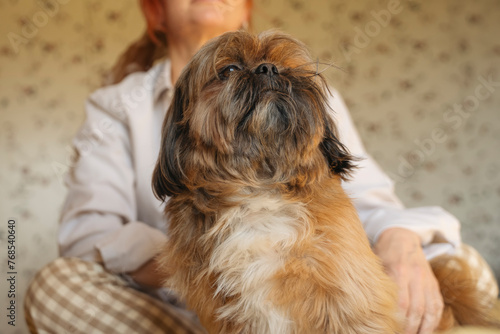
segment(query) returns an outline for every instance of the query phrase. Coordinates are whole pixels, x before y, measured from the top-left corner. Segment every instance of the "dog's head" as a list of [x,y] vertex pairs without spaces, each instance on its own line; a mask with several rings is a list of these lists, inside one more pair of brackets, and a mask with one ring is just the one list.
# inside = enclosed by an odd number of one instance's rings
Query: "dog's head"
[[352,167],[351,157],[335,135],[335,127],[329,115],[327,100],[327,89],[324,79],[317,72],[315,63],[302,43],[282,33],[267,32],[257,36],[241,31],[227,33],[207,43],[192,59],[182,73],[176,84],[173,100],[163,125],[161,149],[153,177],[153,186],[156,196],[162,199],[188,190],[216,188],[216,184],[236,183],[248,186],[260,184],[304,185],[316,177],[320,170],[342,177],[346,176]]

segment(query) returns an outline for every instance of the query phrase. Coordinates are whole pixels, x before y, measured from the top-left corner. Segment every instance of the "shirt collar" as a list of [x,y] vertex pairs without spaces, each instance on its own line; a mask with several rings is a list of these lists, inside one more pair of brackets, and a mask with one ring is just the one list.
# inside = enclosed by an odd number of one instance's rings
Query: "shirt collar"
[[153,77],[155,78],[153,89],[153,97],[155,104],[159,100],[162,95],[166,92],[173,89],[173,86],[171,80],[171,62],[168,58],[160,63],[154,66],[152,70]]

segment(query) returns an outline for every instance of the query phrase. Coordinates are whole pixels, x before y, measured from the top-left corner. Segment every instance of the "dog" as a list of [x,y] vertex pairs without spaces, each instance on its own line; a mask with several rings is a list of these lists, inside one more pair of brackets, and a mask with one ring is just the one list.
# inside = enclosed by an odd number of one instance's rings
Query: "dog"
[[[400,333],[403,325],[397,311],[397,287],[385,273],[379,260],[373,252],[353,205],[340,185],[355,167],[355,159],[340,141],[327,103],[328,87],[304,45],[286,34],[268,31],[257,36],[240,31],[224,34],[203,46],[183,71],[176,85],[172,103],[163,124],[161,147],[152,182],[155,195],[167,203],[165,209],[169,224],[169,239],[158,260],[161,269],[165,267],[166,285],[176,290],[196,313],[209,333],[296,334],[312,333],[373,334]],[[456,323],[452,310],[445,313],[441,329],[449,328]],[[441,276],[450,278],[446,269]]]

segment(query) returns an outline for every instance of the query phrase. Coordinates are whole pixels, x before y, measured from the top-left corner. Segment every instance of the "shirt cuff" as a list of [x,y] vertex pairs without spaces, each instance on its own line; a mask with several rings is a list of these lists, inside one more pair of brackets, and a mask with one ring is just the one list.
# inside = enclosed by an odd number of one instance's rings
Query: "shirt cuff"
[[144,223],[136,221],[130,221],[118,230],[99,241],[95,246],[101,257],[105,267],[110,271],[114,273],[125,273],[134,271],[140,267],[159,253],[167,238],[163,232]]

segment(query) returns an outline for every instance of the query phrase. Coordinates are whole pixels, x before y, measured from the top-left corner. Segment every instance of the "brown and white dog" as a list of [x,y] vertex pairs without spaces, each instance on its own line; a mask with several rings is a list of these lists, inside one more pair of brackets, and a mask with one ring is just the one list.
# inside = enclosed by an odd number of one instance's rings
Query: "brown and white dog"
[[[303,44],[284,34],[273,32],[254,36],[243,31],[225,34],[209,42],[195,55],[178,79],[173,100],[163,125],[161,150],[153,177],[153,187],[158,199],[170,197],[165,210],[169,221],[169,240],[159,259],[164,268],[170,268],[166,284],[178,291],[200,318],[201,322],[210,333],[296,334],[315,333],[369,334],[396,333],[402,328],[396,310],[396,287],[384,272],[379,260],[372,251],[356,212],[341,186],[341,179],[347,177],[353,166],[353,159],[336,137],[336,130],[328,109],[326,85]],[[451,311],[449,317],[443,328],[454,324]]]

